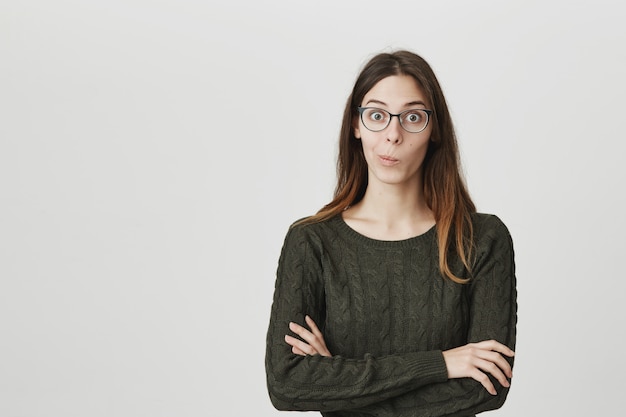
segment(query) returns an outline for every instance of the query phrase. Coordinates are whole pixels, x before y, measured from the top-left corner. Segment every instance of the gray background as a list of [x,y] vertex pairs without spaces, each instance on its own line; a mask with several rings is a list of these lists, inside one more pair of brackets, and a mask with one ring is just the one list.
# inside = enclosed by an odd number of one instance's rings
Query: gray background
[[406,47],[426,57],[438,75],[456,122],[468,184],[480,211],[498,214],[509,227],[516,245],[519,289],[518,354],[512,390],[505,406],[492,415],[617,415],[622,403],[625,333],[623,324],[625,203],[623,169],[626,54],[625,14],[617,1],[337,1],[215,2],[184,0],[0,1],[0,416],[281,416],[269,403],[264,380],[264,345],[278,256],[288,224],[328,203],[333,189],[336,143],[343,106],[360,67],[375,53]]

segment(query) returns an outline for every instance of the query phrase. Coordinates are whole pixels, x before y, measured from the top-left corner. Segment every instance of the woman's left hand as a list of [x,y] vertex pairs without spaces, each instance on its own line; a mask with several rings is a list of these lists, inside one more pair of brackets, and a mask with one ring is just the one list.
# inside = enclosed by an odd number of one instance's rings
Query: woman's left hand
[[305,316],[305,320],[310,329],[310,330],[293,322],[288,323],[291,331],[301,337],[303,340],[287,335],[285,337],[285,342],[292,347],[292,353],[303,356],[311,355],[332,356],[326,345],[323,335],[313,320],[308,315]]

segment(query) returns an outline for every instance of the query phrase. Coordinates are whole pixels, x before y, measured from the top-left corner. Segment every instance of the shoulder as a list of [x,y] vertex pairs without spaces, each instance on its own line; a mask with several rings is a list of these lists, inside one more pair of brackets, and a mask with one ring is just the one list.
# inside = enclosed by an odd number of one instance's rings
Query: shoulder
[[327,252],[334,251],[337,233],[336,228],[336,222],[333,218],[320,222],[307,222],[308,216],[293,222],[288,229],[282,246],[279,264],[284,265],[290,265],[294,268],[301,268],[304,264],[309,268],[313,268],[321,264],[321,260]]
[[497,216],[493,214],[481,213],[473,213],[472,220],[474,231],[474,239],[477,259],[478,263],[484,261],[488,258],[501,257],[513,257],[513,242],[509,230],[503,221]]
[[474,229],[474,233],[477,240],[493,238],[497,238],[510,237],[510,233],[509,230],[502,220],[496,214],[480,213],[472,213],[472,222]]
[[336,236],[339,231],[339,223],[337,216],[321,221],[311,221],[311,216],[307,216],[294,221],[289,227],[285,239],[285,244],[290,244],[307,243],[317,247],[323,243],[323,242]]

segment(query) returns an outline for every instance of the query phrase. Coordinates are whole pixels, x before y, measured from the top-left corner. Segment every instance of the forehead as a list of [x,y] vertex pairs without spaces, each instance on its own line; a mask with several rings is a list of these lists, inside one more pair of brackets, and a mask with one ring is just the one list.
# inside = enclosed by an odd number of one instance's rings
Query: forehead
[[378,101],[390,106],[404,106],[410,103],[417,102],[422,102],[426,105],[429,105],[429,100],[420,84],[411,76],[405,75],[394,75],[382,79],[373,86],[364,96],[363,103],[364,104],[371,100]]

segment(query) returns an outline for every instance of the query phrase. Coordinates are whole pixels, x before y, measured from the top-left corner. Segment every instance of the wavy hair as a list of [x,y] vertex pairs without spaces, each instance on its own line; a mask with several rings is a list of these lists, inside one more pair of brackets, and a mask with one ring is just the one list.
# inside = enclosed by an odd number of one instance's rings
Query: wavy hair
[[465,268],[471,272],[470,261],[473,250],[473,229],[470,215],[476,212],[475,206],[468,192],[460,170],[459,150],[453,125],[441,87],[430,65],[421,57],[409,51],[401,50],[391,53],[383,53],[376,55],[367,62],[358,76],[345,107],[339,141],[339,150],[337,162],[337,183],[332,201],[319,210],[316,214],[303,220],[299,223],[314,223],[326,220],[340,213],[363,198],[368,184],[368,168],[360,141],[355,138],[353,128],[358,117],[358,107],[369,90],[382,79],[395,75],[407,75],[413,77],[423,89],[433,106],[432,129],[429,146],[423,164],[423,179],[424,195],[428,206],[434,214],[436,225],[439,261],[439,269],[443,275],[458,283],[465,283],[469,280],[456,276],[450,268],[449,253],[455,251]]

